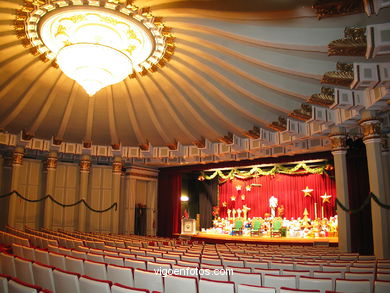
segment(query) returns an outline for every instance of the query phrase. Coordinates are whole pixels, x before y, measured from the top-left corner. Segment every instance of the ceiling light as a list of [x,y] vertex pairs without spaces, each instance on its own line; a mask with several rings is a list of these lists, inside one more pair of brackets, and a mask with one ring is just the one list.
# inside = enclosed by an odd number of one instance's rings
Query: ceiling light
[[[131,6],[131,16],[125,5],[115,1],[90,1],[62,0],[60,1],[48,1],[48,5],[36,5],[35,10],[30,13],[25,25],[26,34],[30,42],[41,54],[46,54],[42,60],[54,58],[61,70],[69,77],[81,85],[90,96],[107,86],[113,85],[125,79],[136,70],[140,72],[150,65],[149,58],[156,58],[155,54],[157,46],[160,50],[161,45],[156,46],[157,41],[151,32],[157,28],[153,22],[142,22],[145,18],[137,13],[139,7]],[[165,43],[161,46],[165,49]]]

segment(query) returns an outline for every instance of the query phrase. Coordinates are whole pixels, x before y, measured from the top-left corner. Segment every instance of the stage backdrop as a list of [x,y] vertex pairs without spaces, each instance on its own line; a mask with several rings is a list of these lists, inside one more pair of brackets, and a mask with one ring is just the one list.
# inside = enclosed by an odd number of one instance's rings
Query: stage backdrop
[[[305,207],[309,213],[308,217],[314,219],[314,207],[317,202],[317,216],[321,218],[323,206],[324,210],[324,217],[328,218],[335,215],[335,200],[336,196],[335,189],[335,180],[324,174],[291,175],[277,174],[275,175],[260,176],[243,180],[236,178],[219,185],[219,214],[221,218],[227,218],[227,210],[240,209],[245,205],[251,209],[248,213],[248,218],[257,217],[264,217],[265,212],[270,214],[269,199],[272,195],[278,199],[278,206],[284,205],[284,215],[287,219],[302,217]],[[303,190],[307,187],[313,190],[310,196],[305,197]],[[323,199],[319,196],[326,194],[331,196],[328,202],[323,203]],[[250,192],[245,188],[250,185]],[[235,196],[235,200],[232,200],[232,196]]]

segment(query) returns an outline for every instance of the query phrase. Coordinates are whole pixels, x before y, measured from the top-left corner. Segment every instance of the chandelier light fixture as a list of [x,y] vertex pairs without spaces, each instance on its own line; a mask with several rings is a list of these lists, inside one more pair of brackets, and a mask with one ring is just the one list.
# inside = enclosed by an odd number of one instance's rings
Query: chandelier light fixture
[[111,0],[61,0],[55,1],[45,0],[26,0],[24,6],[17,12],[15,28],[25,47],[31,47],[31,52],[46,62],[52,60],[54,66],[58,66],[64,73],[83,87],[90,97],[103,88],[117,83],[136,73],[143,75],[149,71],[153,72],[165,64],[172,54],[174,48],[173,39],[168,28],[163,25],[160,18],[156,18],[151,15],[148,9],[141,9],[125,1]]

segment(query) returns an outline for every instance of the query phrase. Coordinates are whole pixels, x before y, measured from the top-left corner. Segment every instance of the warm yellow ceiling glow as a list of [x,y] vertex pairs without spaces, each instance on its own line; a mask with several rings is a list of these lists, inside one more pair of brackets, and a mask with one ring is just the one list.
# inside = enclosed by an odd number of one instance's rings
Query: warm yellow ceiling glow
[[165,38],[162,32],[165,27],[161,24],[154,24],[154,17],[147,13],[139,13],[139,9],[135,6],[116,3],[111,1],[95,1],[64,0],[60,1],[50,1],[50,4],[43,5],[31,12],[26,24],[26,33],[31,43],[45,59],[54,60],[65,74],[79,83],[87,92],[91,96],[101,89],[122,81],[134,71],[139,72],[157,65],[166,52],[166,45]]

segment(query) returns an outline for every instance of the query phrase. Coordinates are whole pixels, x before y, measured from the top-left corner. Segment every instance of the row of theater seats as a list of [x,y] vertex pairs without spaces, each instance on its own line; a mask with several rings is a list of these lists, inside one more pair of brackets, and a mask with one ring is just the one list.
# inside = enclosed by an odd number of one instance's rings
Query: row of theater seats
[[6,227],[15,233],[30,233],[28,234],[48,238],[56,238],[60,246],[71,248],[75,248],[68,245],[71,240],[76,240],[84,242],[85,245],[95,248],[103,249],[104,245],[119,247],[125,247],[129,246],[134,247],[143,247],[152,243],[156,246],[173,245],[177,242],[181,243],[184,241],[177,240],[170,238],[151,236],[129,235],[120,235],[88,233],[64,231],[55,231],[44,229],[41,231],[25,227],[26,232],[10,227]]
[[[273,287],[278,290],[283,287],[306,289],[319,289],[323,292],[336,289],[341,292],[373,292],[386,292],[383,288],[390,291],[389,281],[375,280],[375,272],[317,271],[305,271],[289,270],[285,268],[276,269],[249,267],[227,267],[234,274],[212,274],[213,269],[222,269],[223,267],[201,263],[185,262],[170,259],[165,263],[160,263],[130,258],[114,257],[110,251],[109,255],[99,254],[61,248],[55,248],[65,253],[50,252],[17,245],[13,245],[15,254],[19,256],[15,258],[15,268],[20,267],[19,273],[12,271],[12,256],[2,255],[2,263],[8,263],[7,267],[11,268],[8,273],[16,275],[26,281],[34,282],[34,268],[39,264],[32,264],[30,269],[29,261],[23,260],[20,256],[32,258],[63,271],[67,270],[80,275],[84,274],[100,280],[109,280],[130,286],[134,286],[148,289],[161,291],[165,290],[163,280],[171,279],[172,275],[164,278],[155,272],[159,270],[174,270],[185,275],[195,275],[196,280],[212,279],[217,282],[232,282],[236,285],[235,290],[239,292],[246,292],[250,287],[238,288],[238,284],[249,284],[255,286]],[[200,275],[192,272],[199,272],[199,268],[210,270],[211,275]],[[93,261],[88,258],[99,256],[107,263]],[[246,264],[263,265],[263,263],[251,261]],[[390,266],[388,261],[378,263],[379,265]],[[373,267],[359,267],[363,269],[369,269]],[[369,265],[370,263],[366,261],[362,265]],[[189,265],[193,271],[186,270]],[[23,276],[23,271],[30,272]],[[337,266],[331,269],[338,270]],[[164,291],[166,292],[177,292],[175,291]],[[142,283],[143,279],[148,280]]]

